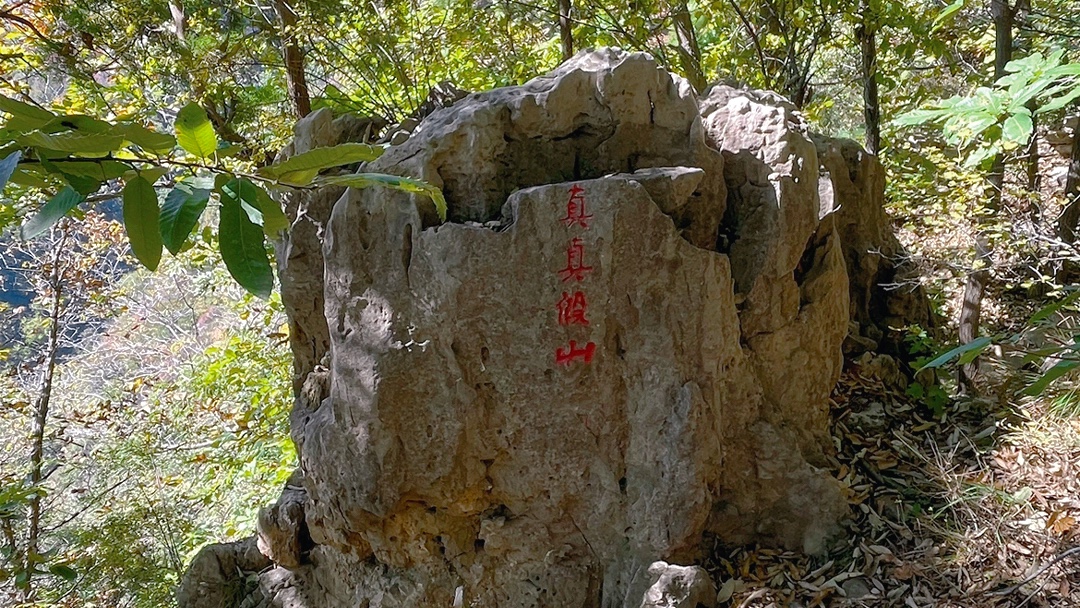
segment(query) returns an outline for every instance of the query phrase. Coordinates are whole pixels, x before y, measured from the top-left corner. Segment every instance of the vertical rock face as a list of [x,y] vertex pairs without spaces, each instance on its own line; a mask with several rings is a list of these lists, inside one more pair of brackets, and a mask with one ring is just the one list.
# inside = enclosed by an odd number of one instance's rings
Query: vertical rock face
[[291,485],[279,504],[260,518],[260,542],[281,566],[263,575],[252,606],[476,606],[627,607],[684,604],[710,586],[703,573],[666,564],[696,561],[706,532],[732,543],[755,541],[818,552],[847,507],[837,482],[825,471],[828,397],[842,366],[841,347],[849,321],[847,266],[830,201],[819,198],[819,152],[794,109],[768,94],[715,87],[699,101],[688,86],[644,55],[602,50],[579,55],[551,74],[522,85],[471,95],[426,117],[409,138],[364,169],[422,178],[444,189],[452,222],[440,225],[430,200],[404,193],[375,189],[346,191],[332,206],[320,256],[304,250],[288,257],[283,296],[324,300],[323,316],[310,323],[329,349],[329,369],[315,367],[321,355],[305,359],[292,432],[302,458],[303,492]]
[[814,136],[821,167],[819,188],[823,206],[835,210],[834,217],[842,243],[849,276],[852,337],[856,339],[848,343],[892,354],[902,353],[903,327],[917,324],[926,330],[934,326],[936,322],[926,293],[918,279],[917,271],[894,234],[883,204],[885,181],[884,169],[875,157],[867,153],[854,141]]

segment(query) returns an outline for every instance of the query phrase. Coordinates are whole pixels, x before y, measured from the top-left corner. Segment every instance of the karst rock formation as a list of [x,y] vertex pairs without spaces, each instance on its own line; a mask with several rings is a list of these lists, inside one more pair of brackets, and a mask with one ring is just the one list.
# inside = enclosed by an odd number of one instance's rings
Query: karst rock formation
[[[443,189],[450,213],[444,224],[427,197],[379,188],[302,192],[285,201],[294,229],[278,249],[282,295],[291,316],[297,398],[291,426],[301,466],[275,504],[261,513],[257,539],[204,548],[180,586],[180,605],[187,607],[585,607],[710,606],[716,599],[712,581],[700,566],[705,537],[732,544],[755,542],[820,553],[848,509],[840,485],[828,472],[828,397],[843,366],[842,345],[852,330],[865,341],[881,339],[882,309],[903,323],[920,314],[920,295],[884,291],[874,286],[898,264],[880,252],[900,252],[881,207],[881,166],[853,143],[811,136],[796,110],[772,94],[715,86],[701,97],[646,55],[604,49],[580,54],[551,73],[524,84],[466,96],[432,113],[364,170],[420,178]],[[318,111],[299,123],[289,154],[364,136],[367,122]]]

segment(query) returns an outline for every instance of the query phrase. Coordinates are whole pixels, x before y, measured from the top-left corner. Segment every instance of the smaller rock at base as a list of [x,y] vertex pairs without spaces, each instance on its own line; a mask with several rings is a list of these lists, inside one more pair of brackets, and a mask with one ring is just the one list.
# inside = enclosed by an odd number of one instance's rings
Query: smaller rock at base
[[644,596],[640,608],[715,608],[717,592],[716,587],[705,569],[699,566],[684,566],[672,565],[662,561],[656,561],[649,568],[651,584]]

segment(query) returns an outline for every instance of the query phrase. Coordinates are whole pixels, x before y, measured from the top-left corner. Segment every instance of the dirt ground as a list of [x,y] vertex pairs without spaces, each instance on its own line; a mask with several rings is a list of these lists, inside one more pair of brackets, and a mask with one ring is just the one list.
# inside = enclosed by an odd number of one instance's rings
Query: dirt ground
[[1049,402],[1018,403],[1014,400],[954,398],[942,404],[936,415],[924,402],[907,395],[907,383],[890,358],[867,356],[849,365],[832,397],[833,472],[845,485],[852,514],[827,557],[811,558],[799,553],[753,548],[715,546],[708,567],[720,587],[719,606],[740,608],[841,606],[968,607],[1080,607],[1080,416],[1064,415]]

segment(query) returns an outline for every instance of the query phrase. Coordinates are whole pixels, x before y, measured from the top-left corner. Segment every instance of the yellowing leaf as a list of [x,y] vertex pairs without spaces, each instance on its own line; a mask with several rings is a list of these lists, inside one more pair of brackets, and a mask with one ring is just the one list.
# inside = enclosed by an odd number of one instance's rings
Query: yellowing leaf
[[179,144],[184,150],[199,158],[210,158],[217,149],[218,142],[216,134],[204,110],[197,103],[190,103],[180,110],[175,121],[176,137]]

